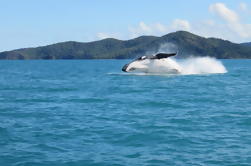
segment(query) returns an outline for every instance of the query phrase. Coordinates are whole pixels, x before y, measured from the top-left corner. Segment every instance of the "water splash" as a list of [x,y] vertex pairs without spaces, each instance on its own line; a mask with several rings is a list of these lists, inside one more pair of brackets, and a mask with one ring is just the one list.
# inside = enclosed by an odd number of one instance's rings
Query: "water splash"
[[205,74],[222,73],[226,73],[227,71],[223,64],[222,65],[221,61],[211,57],[192,57],[185,59],[181,60],[177,60],[174,58],[170,58],[155,60],[147,59],[143,61],[135,61],[131,63],[130,62],[130,67],[135,69],[134,72],[138,73],[159,74],[179,74],[183,75],[194,74]]
[[[222,73],[226,73],[227,71],[223,64],[222,65],[221,61],[211,57],[193,57],[191,58],[190,58],[182,60],[179,62],[177,63],[182,67],[181,74],[205,74]],[[174,61],[176,60],[174,59],[173,59]]]
[[[172,71],[178,70],[177,74],[187,75],[190,74],[210,74],[225,73],[228,71],[227,70],[221,62],[221,61],[216,59],[212,57],[206,57],[202,56],[204,57],[192,57],[181,60],[178,60],[174,58],[170,58],[152,61],[147,62],[147,61],[143,62],[145,66],[145,67],[149,73],[153,73],[172,74],[176,74]],[[160,45],[159,48],[157,52],[177,52],[178,48],[175,44],[167,42]],[[143,64],[139,64],[137,65],[141,65]]]

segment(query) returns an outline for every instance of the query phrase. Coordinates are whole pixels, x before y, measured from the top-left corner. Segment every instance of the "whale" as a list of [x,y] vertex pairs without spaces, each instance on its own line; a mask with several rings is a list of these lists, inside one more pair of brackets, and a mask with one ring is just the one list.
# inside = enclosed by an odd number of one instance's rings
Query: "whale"
[[181,68],[176,62],[170,58],[168,58],[174,56],[178,53],[156,53],[158,54],[147,56],[142,56],[123,66],[122,69],[123,72],[134,72],[153,73],[159,73],[176,74],[180,73],[182,69]]

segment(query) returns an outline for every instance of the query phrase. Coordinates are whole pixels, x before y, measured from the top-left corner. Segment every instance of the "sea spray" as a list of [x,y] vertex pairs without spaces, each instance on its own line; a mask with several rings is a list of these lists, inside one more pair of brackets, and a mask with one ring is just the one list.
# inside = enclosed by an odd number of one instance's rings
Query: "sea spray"
[[[223,64],[222,65],[221,61],[216,59],[212,57],[207,56],[200,57],[196,56],[198,57],[191,57],[183,59],[178,60],[174,58],[170,58],[166,59],[163,61],[155,61],[154,65],[155,69],[151,71],[162,71],[157,68],[163,68],[163,66],[166,66],[166,68],[171,69],[173,68],[178,70],[180,75],[181,74],[185,75],[190,74],[205,74],[222,73],[226,73],[227,71]],[[167,42],[160,45],[158,51],[156,52],[177,52],[178,55],[178,48],[175,44]],[[150,64],[149,62],[150,68],[154,68]],[[169,73],[164,73],[167,74]]]
[[174,58],[169,58],[163,61],[160,60],[158,61],[153,62],[154,64],[155,69],[153,70],[153,67],[150,62],[149,65],[149,72],[154,71],[152,72],[158,72],[158,71],[162,72],[163,71],[163,75],[164,74],[168,74],[168,70],[166,73],[164,73],[165,71],[166,70],[162,70],[166,68],[170,70],[175,69],[180,72],[178,74],[188,75],[189,74],[205,74],[222,73],[226,73],[227,71],[223,64],[222,65],[221,61],[216,59],[212,57],[192,57],[185,59],[177,60]]
[[214,58],[210,57],[192,57],[190,58],[189,58],[182,60],[179,62],[177,63],[182,67],[181,74],[205,74],[222,73],[226,73],[227,71],[223,64],[218,60]]
[[174,59],[168,58],[164,59],[156,60],[148,60],[148,64],[147,61],[145,65],[147,69],[146,71],[149,73],[155,73],[172,74],[178,74],[181,70],[182,72],[182,68]]
[[134,61],[130,64],[130,68],[134,68],[133,72],[142,73],[147,73],[154,74],[152,73],[165,74],[180,74],[184,75],[193,74],[205,74],[222,73],[226,73],[227,71],[222,63],[218,60],[214,58],[210,57],[192,57],[190,58],[184,59],[180,59],[178,60],[174,58],[156,59],[155,60],[149,59],[148,59],[141,61]]

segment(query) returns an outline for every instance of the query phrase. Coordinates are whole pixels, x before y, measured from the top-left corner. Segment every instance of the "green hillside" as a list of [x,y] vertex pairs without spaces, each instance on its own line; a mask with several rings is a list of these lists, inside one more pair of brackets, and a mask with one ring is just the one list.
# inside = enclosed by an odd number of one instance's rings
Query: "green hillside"
[[[122,59],[135,58],[135,57],[151,53],[155,53],[159,51],[175,51],[179,52],[178,57],[181,58],[188,56],[210,56],[218,58],[251,58],[251,47],[247,46],[247,44],[241,44],[233,43],[229,41],[215,38],[206,38],[184,31],[177,31],[179,32],[170,33],[161,37],[149,36],[143,36],[133,39],[124,41],[110,38],[98,41],[85,43],[71,41],[53,44],[51,45],[33,48],[27,48],[10,51],[0,52],[0,59]],[[168,49],[162,48],[163,45],[169,47]]]
[[251,47],[251,42],[247,42],[245,43],[241,43],[242,45],[249,46]]

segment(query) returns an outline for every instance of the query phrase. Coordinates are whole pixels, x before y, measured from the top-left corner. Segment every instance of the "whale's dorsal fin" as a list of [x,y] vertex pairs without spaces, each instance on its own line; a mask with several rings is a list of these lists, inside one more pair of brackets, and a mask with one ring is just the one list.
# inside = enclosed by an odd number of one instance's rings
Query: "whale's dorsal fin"
[[159,53],[155,55],[154,58],[155,59],[160,59],[167,58],[173,56],[177,55],[175,54],[177,53],[169,53],[171,54],[163,53]]

